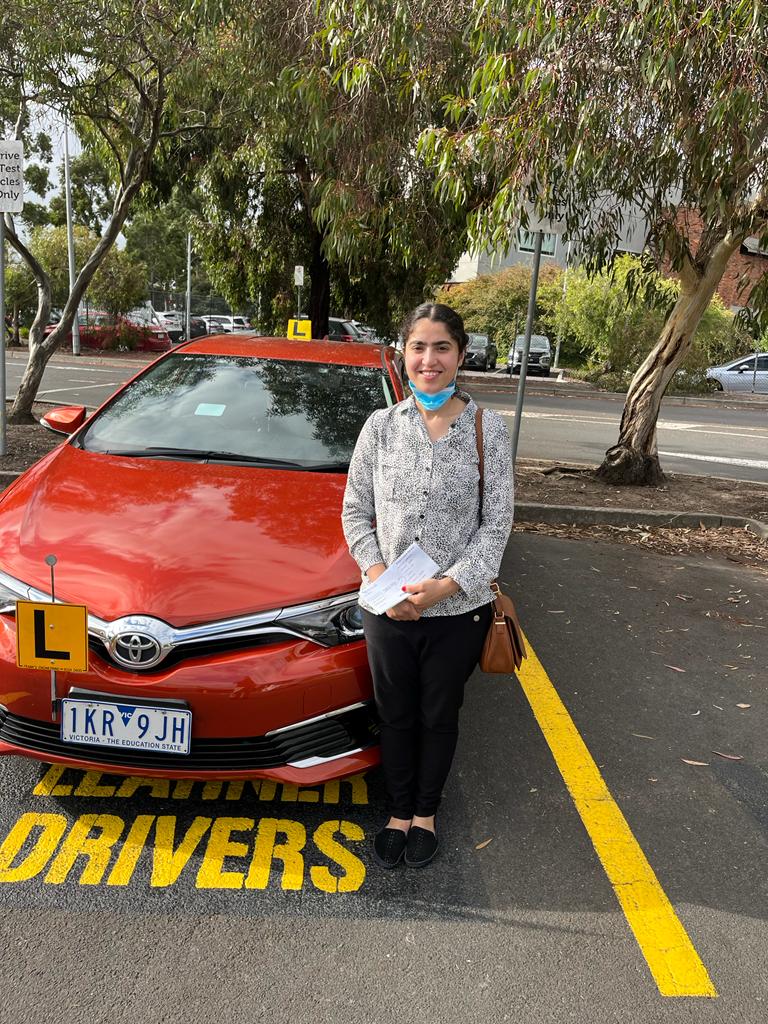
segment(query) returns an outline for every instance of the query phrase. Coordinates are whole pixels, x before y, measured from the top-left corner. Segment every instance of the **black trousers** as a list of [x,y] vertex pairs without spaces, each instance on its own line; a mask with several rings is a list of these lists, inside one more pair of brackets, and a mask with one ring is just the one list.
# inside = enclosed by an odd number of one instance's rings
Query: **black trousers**
[[463,701],[465,683],[477,665],[492,616],[492,603],[459,615],[424,617],[415,621],[401,621],[363,611],[363,621],[376,705],[380,721],[382,761],[389,814],[395,817],[430,816],[436,812],[454,755],[457,741],[459,712]]

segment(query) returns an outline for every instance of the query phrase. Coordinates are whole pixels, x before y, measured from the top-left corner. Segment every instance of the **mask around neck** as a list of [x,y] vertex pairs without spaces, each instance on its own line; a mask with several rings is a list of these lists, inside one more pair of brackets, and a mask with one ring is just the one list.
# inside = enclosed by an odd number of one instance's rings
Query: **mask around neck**
[[410,390],[419,403],[428,411],[433,411],[440,408],[452,397],[456,390],[456,379],[450,385],[435,394],[427,394],[416,388],[410,380],[408,382]]

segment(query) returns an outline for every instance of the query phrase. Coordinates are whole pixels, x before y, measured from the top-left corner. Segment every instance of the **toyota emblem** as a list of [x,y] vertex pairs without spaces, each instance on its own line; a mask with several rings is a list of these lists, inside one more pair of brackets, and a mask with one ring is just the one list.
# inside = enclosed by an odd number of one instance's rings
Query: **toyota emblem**
[[157,663],[161,658],[161,645],[156,639],[145,633],[132,632],[119,634],[116,638],[112,648],[112,654],[115,661],[128,668],[147,668]]

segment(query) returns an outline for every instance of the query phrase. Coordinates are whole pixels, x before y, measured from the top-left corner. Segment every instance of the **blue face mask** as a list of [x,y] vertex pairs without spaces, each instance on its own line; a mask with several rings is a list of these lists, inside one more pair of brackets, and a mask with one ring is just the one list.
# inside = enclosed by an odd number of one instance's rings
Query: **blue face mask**
[[456,380],[454,380],[449,386],[434,394],[427,394],[416,388],[409,379],[409,387],[415,397],[418,401],[426,410],[433,411],[438,409],[444,405],[453,395],[456,389]]

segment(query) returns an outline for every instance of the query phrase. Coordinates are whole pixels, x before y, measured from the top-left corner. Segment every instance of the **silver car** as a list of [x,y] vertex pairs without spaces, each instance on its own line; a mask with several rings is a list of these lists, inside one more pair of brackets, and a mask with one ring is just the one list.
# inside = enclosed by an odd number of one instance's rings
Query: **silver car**
[[[551,349],[549,337],[533,334],[531,338],[527,372],[532,375],[537,374],[548,377],[550,373],[551,357]],[[507,371],[510,375],[520,373],[525,342],[525,335],[520,334],[516,336],[514,347],[509,350],[507,361]]]
[[[757,356],[753,353],[718,367],[711,367],[706,370],[706,378],[715,382],[716,390],[731,392],[749,393],[768,394],[768,354],[758,354]],[[757,367],[754,365],[757,357]]]

